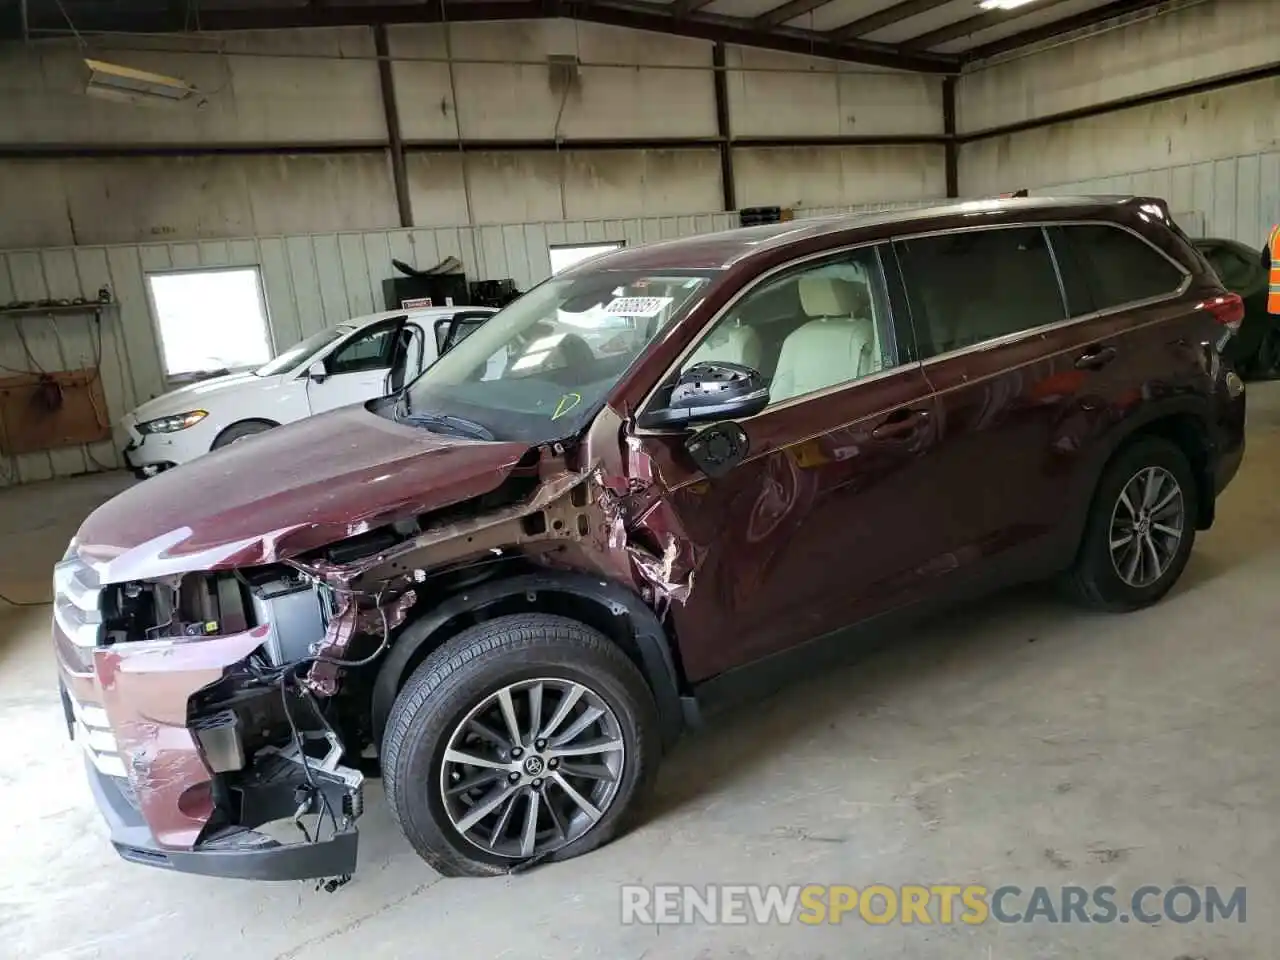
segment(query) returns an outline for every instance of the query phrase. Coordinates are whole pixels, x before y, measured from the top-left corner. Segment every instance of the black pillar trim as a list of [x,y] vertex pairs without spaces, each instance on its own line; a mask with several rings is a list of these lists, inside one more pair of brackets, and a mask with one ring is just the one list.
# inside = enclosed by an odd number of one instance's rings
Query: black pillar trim
[[945,142],[945,167],[946,197],[955,198],[959,197],[958,180],[958,164],[959,144],[955,138],[956,132],[956,98],[957,76],[948,76],[943,79],[942,93],[943,97],[942,107]]

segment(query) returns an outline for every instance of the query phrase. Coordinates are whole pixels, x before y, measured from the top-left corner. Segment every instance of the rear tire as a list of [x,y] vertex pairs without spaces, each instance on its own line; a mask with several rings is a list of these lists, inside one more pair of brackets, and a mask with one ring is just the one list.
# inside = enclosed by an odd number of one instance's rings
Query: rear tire
[[[406,682],[390,711],[381,751],[384,787],[394,818],[418,854],[444,876],[489,876],[544,861],[569,859],[607,843],[620,832],[652,782],[660,754],[656,709],[652,695],[637,667],[604,635],[574,620],[537,612],[499,617],[470,627],[430,654]],[[582,723],[582,731],[563,743],[558,742]],[[472,765],[459,757],[484,761]]]
[[1113,611],[1131,611],[1156,603],[1175,585],[1185,567],[1195,540],[1199,488],[1186,456],[1174,443],[1159,437],[1141,437],[1120,450],[1105,469],[1097,487],[1077,559],[1062,584],[1073,600],[1091,608]]

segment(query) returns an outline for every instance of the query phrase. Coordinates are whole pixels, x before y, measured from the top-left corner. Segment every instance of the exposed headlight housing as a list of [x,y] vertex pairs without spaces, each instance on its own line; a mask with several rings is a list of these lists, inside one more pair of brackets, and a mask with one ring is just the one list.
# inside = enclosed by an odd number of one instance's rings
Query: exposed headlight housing
[[155,419],[137,424],[137,430],[142,434],[157,434],[177,432],[195,425],[208,416],[207,411],[201,410],[194,410],[179,414]]

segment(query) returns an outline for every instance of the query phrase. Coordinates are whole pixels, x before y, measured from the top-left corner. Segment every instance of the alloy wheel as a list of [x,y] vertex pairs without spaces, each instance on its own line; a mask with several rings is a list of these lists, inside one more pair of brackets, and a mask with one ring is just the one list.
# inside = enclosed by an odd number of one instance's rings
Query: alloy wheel
[[625,763],[625,744],[617,716],[599,694],[579,682],[541,677],[506,685],[480,702],[453,730],[445,751],[440,786],[444,809],[453,827],[468,842],[493,855],[523,859],[550,853],[580,838],[602,819],[617,794]]
[[1112,512],[1109,534],[1109,545],[1113,566],[1123,582],[1133,588],[1146,588],[1157,582],[1169,568],[1177,554],[1186,520],[1185,498],[1181,486],[1171,472],[1163,467],[1150,466],[1138,471],[1123,487]]

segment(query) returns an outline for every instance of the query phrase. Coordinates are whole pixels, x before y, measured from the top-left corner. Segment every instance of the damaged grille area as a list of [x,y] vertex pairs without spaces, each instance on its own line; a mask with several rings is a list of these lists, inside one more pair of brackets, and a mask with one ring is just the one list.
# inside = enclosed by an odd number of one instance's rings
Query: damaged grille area
[[[54,619],[59,629],[73,645],[81,651],[90,651],[101,642],[103,620],[100,611],[101,594],[98,575],[93,568],[76,557],[72,557],[56,565],[54,573]],[[82,653],[82,661],[87,668],[90,654]]]
[[[53,615],[57,630],[66,641],[59,644],[63,656],[77,673],[86,674],[93,672],[93,650],[100,645],[104,632],[99,577],[95,569],[74,555],[55,565]],[[85,749],[87,758],[99,772],[122,782],[126,782],[126,769],[106,711],[100,706],[68,697],[73,719],[73,736]]]

